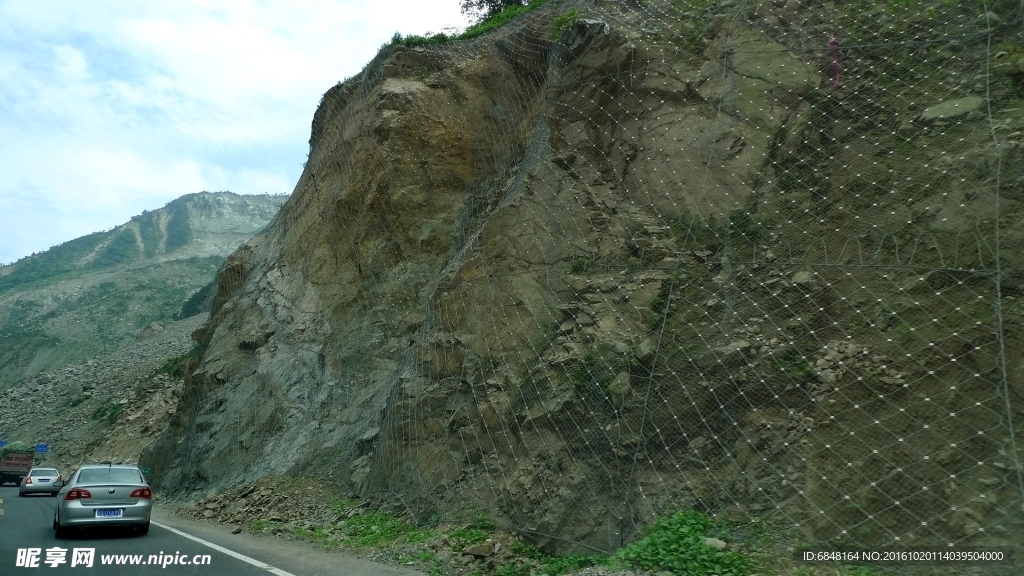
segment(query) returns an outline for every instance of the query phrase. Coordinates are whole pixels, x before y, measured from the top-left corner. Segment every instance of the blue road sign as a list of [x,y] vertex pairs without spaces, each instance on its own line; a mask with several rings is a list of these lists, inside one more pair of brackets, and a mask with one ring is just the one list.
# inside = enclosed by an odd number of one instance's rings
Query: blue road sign
[[2,447],[8,444],[8,441],[4,440],[0,440],[0,447]]
[[46,443],[37,443],[35,446],[35,451],[38,453],[45,453],[49,451],[49,445]]

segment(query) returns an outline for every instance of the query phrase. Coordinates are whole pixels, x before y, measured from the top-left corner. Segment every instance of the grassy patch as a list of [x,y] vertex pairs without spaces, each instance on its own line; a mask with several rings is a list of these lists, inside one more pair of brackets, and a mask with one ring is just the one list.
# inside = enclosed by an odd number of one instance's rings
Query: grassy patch
[[217,283],[216,277],[190,296],[182,306],[181,310],[175,315],[174,319],[179,320],[187,318],[203,312],[209,312],[209,308],[207,301],[211,298],[215,291]]
[[511,545],[511,550],[517,554],[534,561],[538,566],[539,570],[531,568],[525,565],[505,565],[495,570],[496,576],[526,576],[532,573],[544,573],[555,576],[582,569],[591,566],[605,564],[609,558],[602,556],[586,556],[575,554],[567,556],[552,556],[531,545],[516,542]]
[[183,202],[166,207],[171,212],[166,227],[166,234],[165,248],[168,253],[186,245],[192,240],[193,236],[190,220],[190,216],[187,204]]
[[474,517],[474,528],[485,530],[493,530],[495,526],[494,522],[485,514],[481,513]]
[[805,356],[796,349],[792,349],[783,354],[778,357],[778,365],[780,369],[792,378],[802,380],[814,377],[814,371],[811,365]]
[[466,39],[474,37],[499,27],[513,20],[519,16],[547,4],[548,0],[533,0],[528,4],[521,6],[512,6],[505,9],[470,27],[457,38],[460,39]]
[[602,401],[607,398],[618,402],[627,391],[618,379],[620,374],[630,373],[632,368],[630,357],[618,353],[608,345],[601,345],[595,348],[588,348],[579,356],[576,362],[568,371],[568,378],[573,387],[587,400],[593,402]]
[[137,258],[140,254],[135,233],[130,228],[125,228],[119,232],[92,262],[92,268],[104,268],[117,265]]
[[443,33],[431,34],[426,36],[418,35],[403,36],[396,32],[389,44],[409,47],[436,44],[453,40],[463,40],[472,38],[498,28],[524,14],[546,4],[549,0],[535,0],[525,5],[508,7],[498,13],[493,15],[470,27],[460,34],[451,36]]
[[255,532],[262,532],[275,525],[271,522],[269,520],[259,519],[260,520],[255,520],[248,523],[248,527],[250,531]]
[[451,532],[448,536],[452,544],[453,549],[457,550],[461,550],[468,546],[476,544],[483,543],[488,538],[488,532],[482,529],[476,528],[460,528]]
[[650,526],[642,539],[623,548],[616,553],[615,558],[628,565],[649,570],[666,570],[696,576],[746,576],[750,574],[750,560],[738,553],[715,548],[704,543],[710,523],[708,516],[695,511],[684,511],[662,519]]
[[166,361],[158,368],[154,372],[149,378],[159,375],[166,374],[176,379],[184,378],[188,361],[198,355],[202,349],[199,345],[189,351]]
[[552,33],[553,37],[557,39],[564,32],[568,30],[577,22],[581,19],[581,15],[576,8],[573,8],[567,12],[556,17],[553,21],[553,29]]
[[678,268],[669,269],[668,277],[662,283],[658,293],[652,298],[648,305],[648,309],[645,316],[649,330],[658,330],[664,322],[678,311],[679,296],[678,292],[681,282],[681,275]]
[[106,424],[113,425],[116,421],[122,409],[121,405],[113,403],[109,403],[99,407],[92,413],[91,418],[94,420],[106,423]]
[[[319,538],[329,538],[332,533],[347,544],[370,547],[382,547],[400,542],[409,543],[421,542],[436,536],[436,532],[428,529],[415,529],[393,514],[380,511],[366,511],[341,521],[332,526],[318,527],[314,530],[297,529],[296,533]],[[339,500],[331,503],[331,508],[340,511],[359,505],[355,500]]]
[[569,269],[570,273],[575,274],[581,274],[585,273],[596,265],[596,259],[592,257],[587,258],[575,258],[570,262]]

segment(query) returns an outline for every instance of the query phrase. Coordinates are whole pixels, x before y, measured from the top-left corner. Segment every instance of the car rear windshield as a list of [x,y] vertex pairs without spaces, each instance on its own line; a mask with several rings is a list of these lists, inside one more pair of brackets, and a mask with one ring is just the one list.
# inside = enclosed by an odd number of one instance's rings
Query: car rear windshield
[[36,469],[31,472],[31,476],[35,477],[50,476],[57,476],[59,472],[55,469]]
[[142,479],[139,471],[132,469],[99,468],[95,469],[82,470],[79,476],[78,483],[141,483]]

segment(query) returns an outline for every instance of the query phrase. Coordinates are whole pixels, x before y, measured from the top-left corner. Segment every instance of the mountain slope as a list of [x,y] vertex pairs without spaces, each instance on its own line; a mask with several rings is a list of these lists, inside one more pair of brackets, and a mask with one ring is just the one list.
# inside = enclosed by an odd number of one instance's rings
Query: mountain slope
[[269,223],[287,197],[267,195],[243,196],[227,192],[203,192],[180,197],[159,210],[149,211],[112,230],[90,234],[0,268],[0,390],[28,376],[83,361],[133,340],[148,323],[169,321],[180,315],[188,299],[210,283],[226,255]]

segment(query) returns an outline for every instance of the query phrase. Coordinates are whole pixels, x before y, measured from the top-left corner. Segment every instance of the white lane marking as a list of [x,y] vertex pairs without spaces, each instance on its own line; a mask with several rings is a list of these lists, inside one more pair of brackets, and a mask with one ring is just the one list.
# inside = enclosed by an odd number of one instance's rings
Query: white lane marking
[[152,524],[209,547],[242,561],[267,571],[278,576],[297,576],[291,573],[272,566],[263,562],[223,547],[169,526],[164,525],[157,522],[151,522]]

